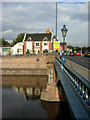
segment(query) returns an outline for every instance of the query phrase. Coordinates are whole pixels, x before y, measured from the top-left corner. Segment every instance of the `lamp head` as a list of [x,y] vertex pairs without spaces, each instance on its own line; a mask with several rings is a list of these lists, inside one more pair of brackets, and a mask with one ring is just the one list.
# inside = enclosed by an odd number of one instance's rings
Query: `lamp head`
[[64,24],[62,29],[61,30],[63,37],[65,37],[68,30],[66,27],[66,25]]

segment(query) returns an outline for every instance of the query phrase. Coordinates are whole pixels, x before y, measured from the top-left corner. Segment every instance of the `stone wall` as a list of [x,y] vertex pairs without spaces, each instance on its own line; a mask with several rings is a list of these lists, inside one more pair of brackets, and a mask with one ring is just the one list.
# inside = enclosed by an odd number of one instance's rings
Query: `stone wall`
[[0,75],[5,75],[3,76],[8,75],[17,75],[15,76],[22,75],[26,75],[24,76],[29,75],[29,76],[32,75],[36,75],[34,76],[39,75],[44,75],[42,76],[47,75],[49,74],[49,70],[47,69],[3,69],[1,73],[0,71]]
[[49,73],[48,71],[49,67],[48,69],[48,64],[46,63],[51,63],[55,61],[55,56],[58,54],[38,54],[40,55],[31,56],[33,55],[27,56],[8,56],[0,58],[0,66],[1,70],[0,71],[0,75],[48,75]]
[[40,55],[31,56],[33,55],[27,56],[9,56],[0,58],[1,60],[2,58],[1,66],[0,64],[0,68],[12,68],[15,69],[22,68],[26,69],[24,68],[28,69],[31,68],[29,69],[33,68],[31,69],[38,69],[36,68],[40,69],[38,68],[42,69],[46,69],[47,67],[47,63],[50,62],[54,62],[55,60],[55,58],[56,54],[38,54]]

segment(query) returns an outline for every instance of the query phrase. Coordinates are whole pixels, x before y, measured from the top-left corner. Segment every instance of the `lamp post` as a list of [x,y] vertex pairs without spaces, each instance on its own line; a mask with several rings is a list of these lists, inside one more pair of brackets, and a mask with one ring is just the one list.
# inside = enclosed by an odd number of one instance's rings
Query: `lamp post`
[[56,41],[57,39],[57,6],[58,2],[56,2]]
[[61,2],[56,2],[56,41],[57,39],[57,7],[58,3],[59,3]]
[[65,57],[65,47],[64,49],[65,44],[65,40],[66,34],[68,30],[66,27],[66,25],[64,24],[62,29],[61,30],[63,38],[63,54],[61,60],[61,65],[63,69],[63,64],[66,62]]

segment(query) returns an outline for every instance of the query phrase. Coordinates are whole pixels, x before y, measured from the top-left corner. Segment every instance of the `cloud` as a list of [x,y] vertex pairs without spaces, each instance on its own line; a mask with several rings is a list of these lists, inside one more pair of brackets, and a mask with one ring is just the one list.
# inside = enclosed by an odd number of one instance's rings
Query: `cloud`
[[[2,5],[3,9],[2,13],[2,17],[3,21],[2,22],[2,26],[3,36],[8,40],[16,39],[15,38],[18,33],[24,32],[29,33],[34,32],[32,33],[41,32],[45,32],[46,30],[46,28],[50,28],[51,31],[52,29],[52,27],[55,26],[56,18],[56,3],[54,2],[44,2],[46,3],[40,2],[41,3],[35,2],[37,3],[31,2],[14,2],[16,3],[10,2],[3,2]],[[61,42],[62,41],[62,37],[60,29],[61,29],[63,24],[66,24],[69,30],[67,34],[67,42],[72,43],[72,45],[75,45],[75,43],[78,45],[82,43],[82,45],[86,44],[86,42],[88,38],[87,32],[88,28],[87,24],[88,22],[88,4],[86,3],[65,3],[61,4],[58,4],[58,25],[58,38]],[[54,35],[55,33],[55,28],[54,30]],[[73,41],[78,41],[74,43]]]
[[2,0],[2,2],[79,2],[77,1],[82,2],[89,2],[89,0]]
[[3,31],[2,34],[2,38],[5,38],[7,40],[13,40],[14,37],[15,39],[17,35],[18,34],[13,31],[14,30],[8,29],[10,30]]
[[[66,4],[59,4],[58,7],[59,10],[57,10],[61,12],[58,14],[63,15],[65,15],[70,16],[71,20],[73,20],[77,19],[81,21],[87,21],[88,16],[87,12],[88,14],[88,3],[84,4],[82,4],[78,3],[80,4],[68,3]],[[69,7],[69,8],[68,9],[68,7]]]

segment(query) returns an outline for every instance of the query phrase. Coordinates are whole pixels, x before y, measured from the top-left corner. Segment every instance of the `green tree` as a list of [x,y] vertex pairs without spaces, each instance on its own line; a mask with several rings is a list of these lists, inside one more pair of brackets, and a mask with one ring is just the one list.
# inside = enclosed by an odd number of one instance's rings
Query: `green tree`
[[83,47],[82,50],[83,53],[90,52],[90,47]]
[[82,49],[80,47],[76,47],[76,51],[80,52],[79,51]]
[[73,46],[72,49],[73,53],[75,50],[75,48]]
[[14,39],[13,42],[10,44],[13,46],[17,43]]
[[1,39],[0,40],[0,45],[5,46],[9,46],[10,45],[8,41],[7,41],[3,38]]
[[22,42],[24,37],[24,34],[26,33],[20,33],[19,35],[18,33],[16,40],[13,40],[12,45],[11,43],[12,46],[19,42]]
[[67,48],[72,49],[72,46],[70,45],[68,45]]

